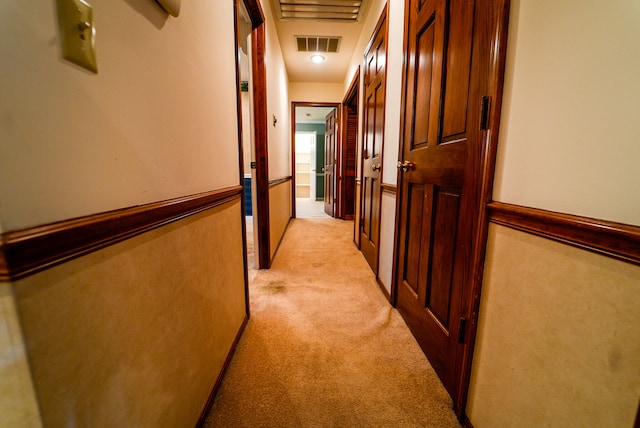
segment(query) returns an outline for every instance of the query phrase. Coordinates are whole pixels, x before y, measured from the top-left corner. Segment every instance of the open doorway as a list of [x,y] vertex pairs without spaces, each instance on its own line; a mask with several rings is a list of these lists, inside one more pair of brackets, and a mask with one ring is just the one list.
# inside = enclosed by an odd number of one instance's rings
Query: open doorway
[[[335,197],[335,156],[336,130],[330,129],[327,117],[333,117],[334,124],[338,116],[339,104],[327,103],[293,103],[292,113],[293,119],[292,158],[294,192],[294,217],[302,218],[307,217],[333,217],[333,201]],[[331,205],[331,209],[326,208],[328,200]]]
[[240,101],[239,112],[241,116],[241,127],[242,151],[244,197],[247,251],[247,266],[250,272],[256,269],[258,263],[256,259],[254,231],[255,197],[255,174],[253,174],[252,163],[255,157],[255,146],[252,130],[252,96],[251,73],[251,38],[252,24],[250,18],[243,2],[236,2],[237,32],[237,41],[240,87]]

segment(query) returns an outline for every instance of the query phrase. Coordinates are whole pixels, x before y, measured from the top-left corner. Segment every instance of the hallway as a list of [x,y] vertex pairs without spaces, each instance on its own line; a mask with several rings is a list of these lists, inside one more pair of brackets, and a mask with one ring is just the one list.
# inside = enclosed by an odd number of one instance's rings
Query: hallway
[[293,220],[286,233],[271,269],[259,271],[250,285],[251,317],[204,425],[208,427],[271,427],[348,426],[459,427],[451,406],[451,400],[398,313],[384,298],[370,269],[352,241],[353,223],[333,219],[306,218]]

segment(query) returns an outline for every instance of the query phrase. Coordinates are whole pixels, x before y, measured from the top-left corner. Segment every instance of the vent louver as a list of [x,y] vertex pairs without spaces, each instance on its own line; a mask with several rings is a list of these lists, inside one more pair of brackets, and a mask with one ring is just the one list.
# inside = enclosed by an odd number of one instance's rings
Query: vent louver
[[282,20],[294,20],[298,19],[309,20],[325,20],[349,22],[357,22],[360,18],[363,7],[364,0],[273,0],[277,7],[278,17]]
[[298,52],[314,52],[337,53],[338,51],[341,38],[339,37],[315,36],[295,36],[297,48]]

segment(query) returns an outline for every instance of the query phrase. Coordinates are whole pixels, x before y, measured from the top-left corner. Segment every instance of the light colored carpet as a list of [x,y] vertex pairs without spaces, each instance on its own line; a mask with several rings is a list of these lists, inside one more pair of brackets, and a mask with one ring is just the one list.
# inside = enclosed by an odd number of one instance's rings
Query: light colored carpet
[[293,220],[285,236],[271,269],[259,271],[250,285],[251,317],[204,426],[209,427],[460,427],[451,408],[451,400],[400,316],[385,299],[364,259],[351,240],[353,223],[339,220],[314,218]]
[[311,200],[307,198],[296,198],[296,218],[308,218],[313,217],[332,218],[324,212],[324,201],[319,201]]
[[246,221],[246,231],[247,253],[247,257],[248,275],[249,281],[252,281],[257,272],[255,259],[256,255],[255,254],[254,238],[253,217],[251,216],[245,217]]

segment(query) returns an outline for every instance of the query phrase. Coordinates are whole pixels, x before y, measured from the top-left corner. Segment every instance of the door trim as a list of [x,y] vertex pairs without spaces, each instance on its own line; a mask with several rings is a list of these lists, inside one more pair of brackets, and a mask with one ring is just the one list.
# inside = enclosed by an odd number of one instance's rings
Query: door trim
[[[358,66],[352,78],[350,85],[346,92],[342,102],[342,130],[340,130],[341,141],[340,148],[340,171],[341,177],[345,177],[347,170],[346,162],[348,139],[348,118],[347,107],[355,102],[356,108],[356,134],[355,139],[356,149],[355,169],[354,174],[357,174],[358,139],[357,137],[360,127],[360,74],[361,66]],[[354,185],[353,215],[346,215],[346,197],[344,189],[344,180],[340,180],[339,189],[338,193],[340,198],[339,204],[339,210],[340,218],[347,220],[355,220],[356,186],[355,181],[357,177],[354,177]]]
[[[319,102],[307,102],[293,101],[291,104],[291,160],[292,182],[292,218],[297,218],[296,213],[296,201],[295,188],[296,184],[295,179],[295,167],[296,163],[295,154],[295,144],[296,122],[296,115],[295,113],[296,107],[332,107],[336,108],[338,119],[342,117],[341,103]],[[341,138],[338,138],[337,145],[341,145]]]
[[[469,320],[464,337],[464,345],[462,351],[458,353],[455,370],[456,374],[456,393],[452,396],[455,414],[463,421],[468,394],[477,328],[484,263],[489,223],[487,209],[487,205],[491,199],[495,170],[506,55],[510,0],[478,0],[476,7],[476,17],[487,30],[478,34],[484,46],[492,46],[489,58],[482,58],[483,71],[486,75],[486,84],[484,90],[491,100],[489,108],[487,125],[474,153],[469,154],[477,157],[477,178],[473,188],[477,189],[477,202],[474,208],[477,220],[472,233],[473,245],[466,275],[468,284],[462,298],[462,316]],[[401,198],[397,196],[392,283],[392,302],[395,307],[397,303],[397,275],[400,251],[399,246],[401,205]],[[408,42],[408,18],[412,0],[405,0],[405,11],[403,56],[405,64],[409,61]],[[401,107],[407,104],[406,98],[407,72],[406,67],[403,74]],[[399,159],[403,158],[404,140],[404,133],[400,132]],[[400,196],[404,183],[403,174],[399,174],[397,192]],[[401,117],[400,130],[404,129],[404,117]]]
[[469,304],[469,327],[465,340],[466,346],[463,351],[459,381],[458,396],[454,399],[457,404],[454,409],[459,418],[464,414],[467,400],[472,368],[473,356],[477,330],[479,309],[489,225],[487,206],[492,197],[497,153],[507,47],[510,0],[485,0],[489,4],[485,6],[480,2],[479,9],[488,23],[487,27],[491,30],[489,34],[485,34],[487,45],[493,47],[488,63],[488,72],[489,80],[487,90],[487,94],[492,101],[489,108],[487,126],[484,143],[481,148],[480,169],[481,173],[479,199],[477,209],[478,221],[475,233],[476,241],[475,247],[472,251],[472,260],[471,295],[466,297]]
[[[258,24],[254,23],[252,14],[251,19],[254,26],[251,39],[252,45],[252,65],[253,79],[252,83],[253,95],[255,153],[256,169],[256,187],[257,233],[258,269],[268,269],[271,263],[270,254],[270,230],[269,207],[269,180],[268,157],[268,122],[267,111],[265,55],[266,47],[265,26],[264,21]],[[251,0],[251,3],[255,3],[261,13],[260,7],[256,0]]]

